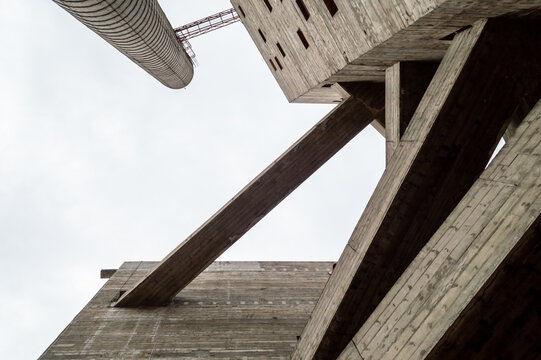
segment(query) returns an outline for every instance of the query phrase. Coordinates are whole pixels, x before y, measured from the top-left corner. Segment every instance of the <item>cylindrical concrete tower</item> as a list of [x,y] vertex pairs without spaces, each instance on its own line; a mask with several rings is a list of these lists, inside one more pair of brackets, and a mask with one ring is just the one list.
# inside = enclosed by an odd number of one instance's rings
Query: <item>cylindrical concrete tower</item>
[[53,0],[59,5],[96,33],[165,85],[171,88],[178,89],[187,86],[193,76],[193,63],[177,39],[172,27],[156,0]]

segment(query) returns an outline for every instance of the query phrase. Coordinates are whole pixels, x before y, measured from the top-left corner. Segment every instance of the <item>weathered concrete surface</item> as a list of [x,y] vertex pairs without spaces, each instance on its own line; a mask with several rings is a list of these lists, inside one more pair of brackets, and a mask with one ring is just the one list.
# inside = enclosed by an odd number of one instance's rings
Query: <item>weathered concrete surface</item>
[[287,359],[320,294],[328,276],[332,263],[322,262],[218,262],[213,264],[191,284],[175,297],[172,303],[165,307],[143,308],[116,308],[111,306],[111,302],[120,292],[130,288],[156,264],[151,262],[128,262],[121,267],[44,353],[41,359],[229,359]]
[[[386,68],[398,62],[411,61],[428,61],[441,60],[450,44],[449,40],[456,31],[481,19],[499,17],[521,17],[532,12],[541,10],[541,0],[357,0],[353,1],[335,0],[337,12],[331,12],[325,1],[268,1],[272,6],[271,12],[263,0],[230,0],[241,16],[241,20],[288,100],[292,102],[311,103],[331,103],[339,101],[340,95],[335,88],[327,85],[342,82],[376,81],[384,82]],[[299,39],[298,32],[302,33],[308,47]],[[298,3],[303,3],[306,9],[304,16]]]
[[427,359],[538,359],[540,354],[539,343],[539,277],[538,262],[541,216],[541,102],[540,100],[510,140],[479,178],[459,204],[409,266],[354,337],[340,359],[356,359],[355,351],[363,360],[426,359],[437,343],[441,344]]

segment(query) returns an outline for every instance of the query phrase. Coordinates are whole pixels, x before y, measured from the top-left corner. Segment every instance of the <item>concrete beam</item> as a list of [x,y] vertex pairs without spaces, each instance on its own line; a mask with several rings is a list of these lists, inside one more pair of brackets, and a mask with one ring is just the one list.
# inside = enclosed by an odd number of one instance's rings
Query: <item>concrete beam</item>
[[170,23],[156,0],[123,1],[119,0],[82,0],[78,1],[62,0],[52,0],[101,37],[166,86],[176,89],[186,87],[193,77],[193,66],[191,60],[177,40],[176,36]]
[[[359,84],[363,84],[363,82],[348,82],[344,83],[336,83],[331,86],[339,95],[343,99],[347,98],[353,94],[357,93]],[[370,125],[384,137],[385,137],[385,116],[378,116],[372,121]]]
[[479,360],[508,359],[525,359],[539,356],[540,351],[538,341],[541,337],[541,317],[539,313],[539,304],[541,304],[541,249],[541,228],[539,224],[526,233],[516,246],[461,313],[457,319],[448,329],[426,358],[428,360],[474,359]]
[[537,46],[541,32],[538,24],[499,20],[487,22],[481,21],[457,35],[440,65],[405,133],[351,237],[304,330],[293,354],[292,359],[332,359],[338,356],[407,267],[467,192],[484,169],[506,126],[506,122],[525,93],[541,94],[541,77],[531,69],[539,69],[541,54]]
[[509,121],[508,120],[509,124],[503,136],[505,142],[508,142],[514,135],[517,129],[520,125],[523,120],[531,110],[531,107],[527,104],[532,103],[523,99],[517,106]]
[[103,279],[108,279],[110,278],[116,273],[117,269],[102,269],[100,272],[100,278]]
[[377,117],[384,116],[384,84],[358,84],[355,93],[335,109],[316,125],[249,184],[212,217],[166,257],[154,270],[118,301],[117,306],[164,305],[200,273],[329,159]]
[[377,119],[373,121],[372,121],[371,125],[381,135],[385,137],[385,126],[384,119],[381,120]]
[[[518,354],[536,348],[536,336],[528,342],[520,338],[526,330],[531,335],[540,332],[534,325],[539,324],[538,305],[539,294],[531,293],[534,287],[540,288],[539,275],[528,264],[538,268],[539,259],[531,256],[540,252],[539,237],[541,227],[541,100],[517,131],[517,132],[475,183],[460,203],[387,294],[350,343],[349,348],[339,359],[355,358],[350,355],[353,348],[363,360],[424,359],[430,353],[429,359],[502,358],[503,354],[495,351],[510,346],[525,343],[510,354],[510,358],[523,358]],[[530,319],[522,318],[522,324],[512,324],[512,319],[529,309]],[[525,296],[518,300],[516,307],[509,307],[509,301],[521,293]],[[467,346],[472,340],[476,346],[480,353]],[[482,327],[491,326],[487,333]],[[483,317],[488,320],[482,325]],[[440,348],[433,349],[440,342]]]
[[386,93],[384,135],[386,139],[386,161],[388,165],[411,119],[438,67],[438,62],[399,62],[386,69],[385,81]]

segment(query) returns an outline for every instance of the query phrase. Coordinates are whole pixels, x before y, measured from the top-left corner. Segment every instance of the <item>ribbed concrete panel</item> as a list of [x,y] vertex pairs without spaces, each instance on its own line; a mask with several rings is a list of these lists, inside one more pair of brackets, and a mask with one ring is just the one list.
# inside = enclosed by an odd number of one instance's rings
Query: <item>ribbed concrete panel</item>
[[186,87],[193,77],[193,66],[189,57],[177,40],[172,27],[156,0],[53,0],[59,5],[157,79],[166,86],[176,89]]

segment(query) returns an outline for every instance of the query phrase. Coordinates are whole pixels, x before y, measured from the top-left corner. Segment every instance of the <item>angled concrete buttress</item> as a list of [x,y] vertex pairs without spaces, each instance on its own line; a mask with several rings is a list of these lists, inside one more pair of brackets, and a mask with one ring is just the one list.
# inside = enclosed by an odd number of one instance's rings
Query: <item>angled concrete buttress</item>
[[189,57],[176,38],[172,27],[161,8],[156,0],[135,0],[131,1],[113,0],[81,0],[77,1],[69,0],[52,0],[55,2],[133,61],[166,86],[176,89],[187,87],[193,76],[193,66]]

